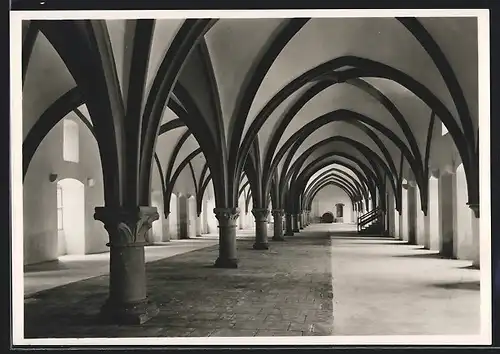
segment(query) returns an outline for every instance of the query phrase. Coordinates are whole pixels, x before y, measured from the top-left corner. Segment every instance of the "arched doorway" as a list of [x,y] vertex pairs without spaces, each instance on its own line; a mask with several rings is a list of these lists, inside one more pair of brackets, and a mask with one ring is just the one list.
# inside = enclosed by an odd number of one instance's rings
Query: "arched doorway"
[[81,255],[85,254],[86,247],[85,242],[85,187],[83,183],[78,180],[71,178],[66,178],[57,182],[57,207],[58,251],[58,256],[69,255]]
[[335,222],[342,223],[343,223],[344,213],[344,204],[342,203],[337,203],[335,206]]

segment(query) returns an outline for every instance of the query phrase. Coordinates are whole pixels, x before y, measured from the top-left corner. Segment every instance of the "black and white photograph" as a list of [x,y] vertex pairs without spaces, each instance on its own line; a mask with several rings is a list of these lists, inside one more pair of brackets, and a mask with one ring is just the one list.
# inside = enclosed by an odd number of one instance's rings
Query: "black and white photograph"
[[26,345],[354,345],[480,345],[492,343],[490,167],[489,10],[427,10],[271,10],[103,11],[17,11],[11,13],[11,100],[12,268],[13,344]]

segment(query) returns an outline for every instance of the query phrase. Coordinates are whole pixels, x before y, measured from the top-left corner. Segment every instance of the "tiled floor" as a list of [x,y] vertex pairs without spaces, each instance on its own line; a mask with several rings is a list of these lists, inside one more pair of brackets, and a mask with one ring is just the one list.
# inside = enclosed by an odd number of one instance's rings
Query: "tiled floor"
[[[24,295],[28,296],[38,292],[74,282],[109,273],[109,251],[104,253],[76,256],[61,256],[58,260],[25,266],[24,269]],[[146,247],[145,252],[146,262],[150,262],[188,252],[217,244],[217,238],[209,235],[200,238],[183,240],[175,240],[162,244]]]
[[[439,258],[435,253],[391,239],[348,236],[350,226],[328,225],[312,225],[298,235],[287,238],[287,242],[272,242],[269,251],[256,251],[252,249],[252,231],[240,232],[238,244],[240,264],[239,269],[219,269],[212,267],[218,253],[216,245],[154,261],[147,264],[149,296],[160,306],[160,314],[141,326],[113,326],[96,324],[96,316],[99,308],[106,298],[108,289],[108,275],[102,275],[40,292],[25,299],[25,338],[58,337],[150,337],[259,336],[349,335],[476,334],[479,330],[479,270],[469,269],[470,262]],[[217,242],[216,234],[192,242]],[[160,258],[163,246],[155,246]]]
[[96,324],[96,316],[100,306],[106,299],[108,288],[108,276],[104,275],[41,292],[25,299],[25,338],[46,337],[72,337],[215,336],[327,335],[331,333],[333,321],[332,316],[330,246],[329,233],[322,231],[295,236],[287,242],[273,243],[271,249],[265,252],[252,249],[253,240],[243,239],[238,241],[240,265],[239,269],[217,269],[212,266],[218,254],[217,246],[210,247],[179,255],[147,264],[149,296],[160,308],[160,314],[141,326],[113,326]]

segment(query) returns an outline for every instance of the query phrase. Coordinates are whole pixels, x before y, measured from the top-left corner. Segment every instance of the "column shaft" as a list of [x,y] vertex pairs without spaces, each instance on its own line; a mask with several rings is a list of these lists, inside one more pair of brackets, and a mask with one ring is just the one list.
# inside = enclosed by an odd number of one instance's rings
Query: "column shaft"
[[237,258],[236,235],[237,219],[239,215],[239,208],[215,208],[214,212],[219,222],[218,229],[219,227],[219,256],[215,263],[215,267],[222,268],[237,268]]
[[278,209],[274,209],[276,210],[272,210],[273,219],[274,223],[274,234],[272,240],[277,241],[284,241],[283,228],[283,218],[284,210]]
[[286,213],[285,218],[285,227],[286,231],[285,236],[292,236],[294,235],[293,228],[293,215],[289,213]]
[[196,218],[196,237],[201,237],[202,231],[202,223],[201,214],[198,214]]
[[255,242],[253,246],[254,249],[259,250],[269,249],[267,231],[267,226],[269,211],[268,209],[261,209],[255,208],[251,211],[255,218]]
[[144,246],[149,243],[148,234],[153,222],[160,218],[156,208],[150,207],[123,208],[117,207],[95,207],[94,218],[103,222],[105,227],[109,234],[110,260],[109,291],[109,297],[101,309],[100,317],[105,323],[124,324],[142,324],[160,312],[157,306],[147,298]]
[[293,229],[291,230],[295,233],[301,232],[300,231],[300,227],[299,222],[300,218],[300,214],[296,214],[292,215],[292,223]]

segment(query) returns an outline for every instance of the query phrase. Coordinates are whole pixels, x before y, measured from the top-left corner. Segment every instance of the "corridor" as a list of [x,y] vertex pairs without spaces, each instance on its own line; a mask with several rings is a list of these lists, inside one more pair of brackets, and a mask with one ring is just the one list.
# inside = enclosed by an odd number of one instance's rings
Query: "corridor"
[[484,82],[489,68],[478,63],[490,56],[479,44],[488,38],[482,24],[488,13],[463,16],[425,13],[404,17],[390,11],[384,18],[294,11],[283,17],[248,10],[247,16],[235,17],[222,11],[216,18],[159,14],[152,18],[111,17],[43,21],[22,13],[12,20],[12,43],[20,43],[12,71],[16,71],[17,93],[11,120],[17,131],[11,150],[18,175],[12,177],[12,285],[14,343],[29,343],[24,339],[69,338],[116,338],[167,337],[285,337],[354,343],[358,337],[405,336],[458,336],[457,341],[489,332],[486,315],[489,292],[488,274],[489,248],[488,211],[489,165],[480,156],[480,143],[488,144],[488,116],[478,108],[488,106]]
[[[108,276],[102,275],[37,293],[25,299],[25,338],[120,337],[294,336],[393,335],[438,335],[479,334],[479,270],[469,269],[470,262],[438,258],[435,254],[390,238],[360,237],[353,233],[353,225],[313,224],[298,235],[288,238],[286,242],[273,242],[268,252],[255,252],[248,237],[239,237],[238,246],[242,267],[236,270],[212,268],[210,262],[218,248],[200,240],[191,241],[205,243],[206,247],[147,263],[148,289],[150,296],[160,306],[160,313],[143,326],[95,325],[98,311],[107,294]],[[158,258],[169,247],[159,247]]]

